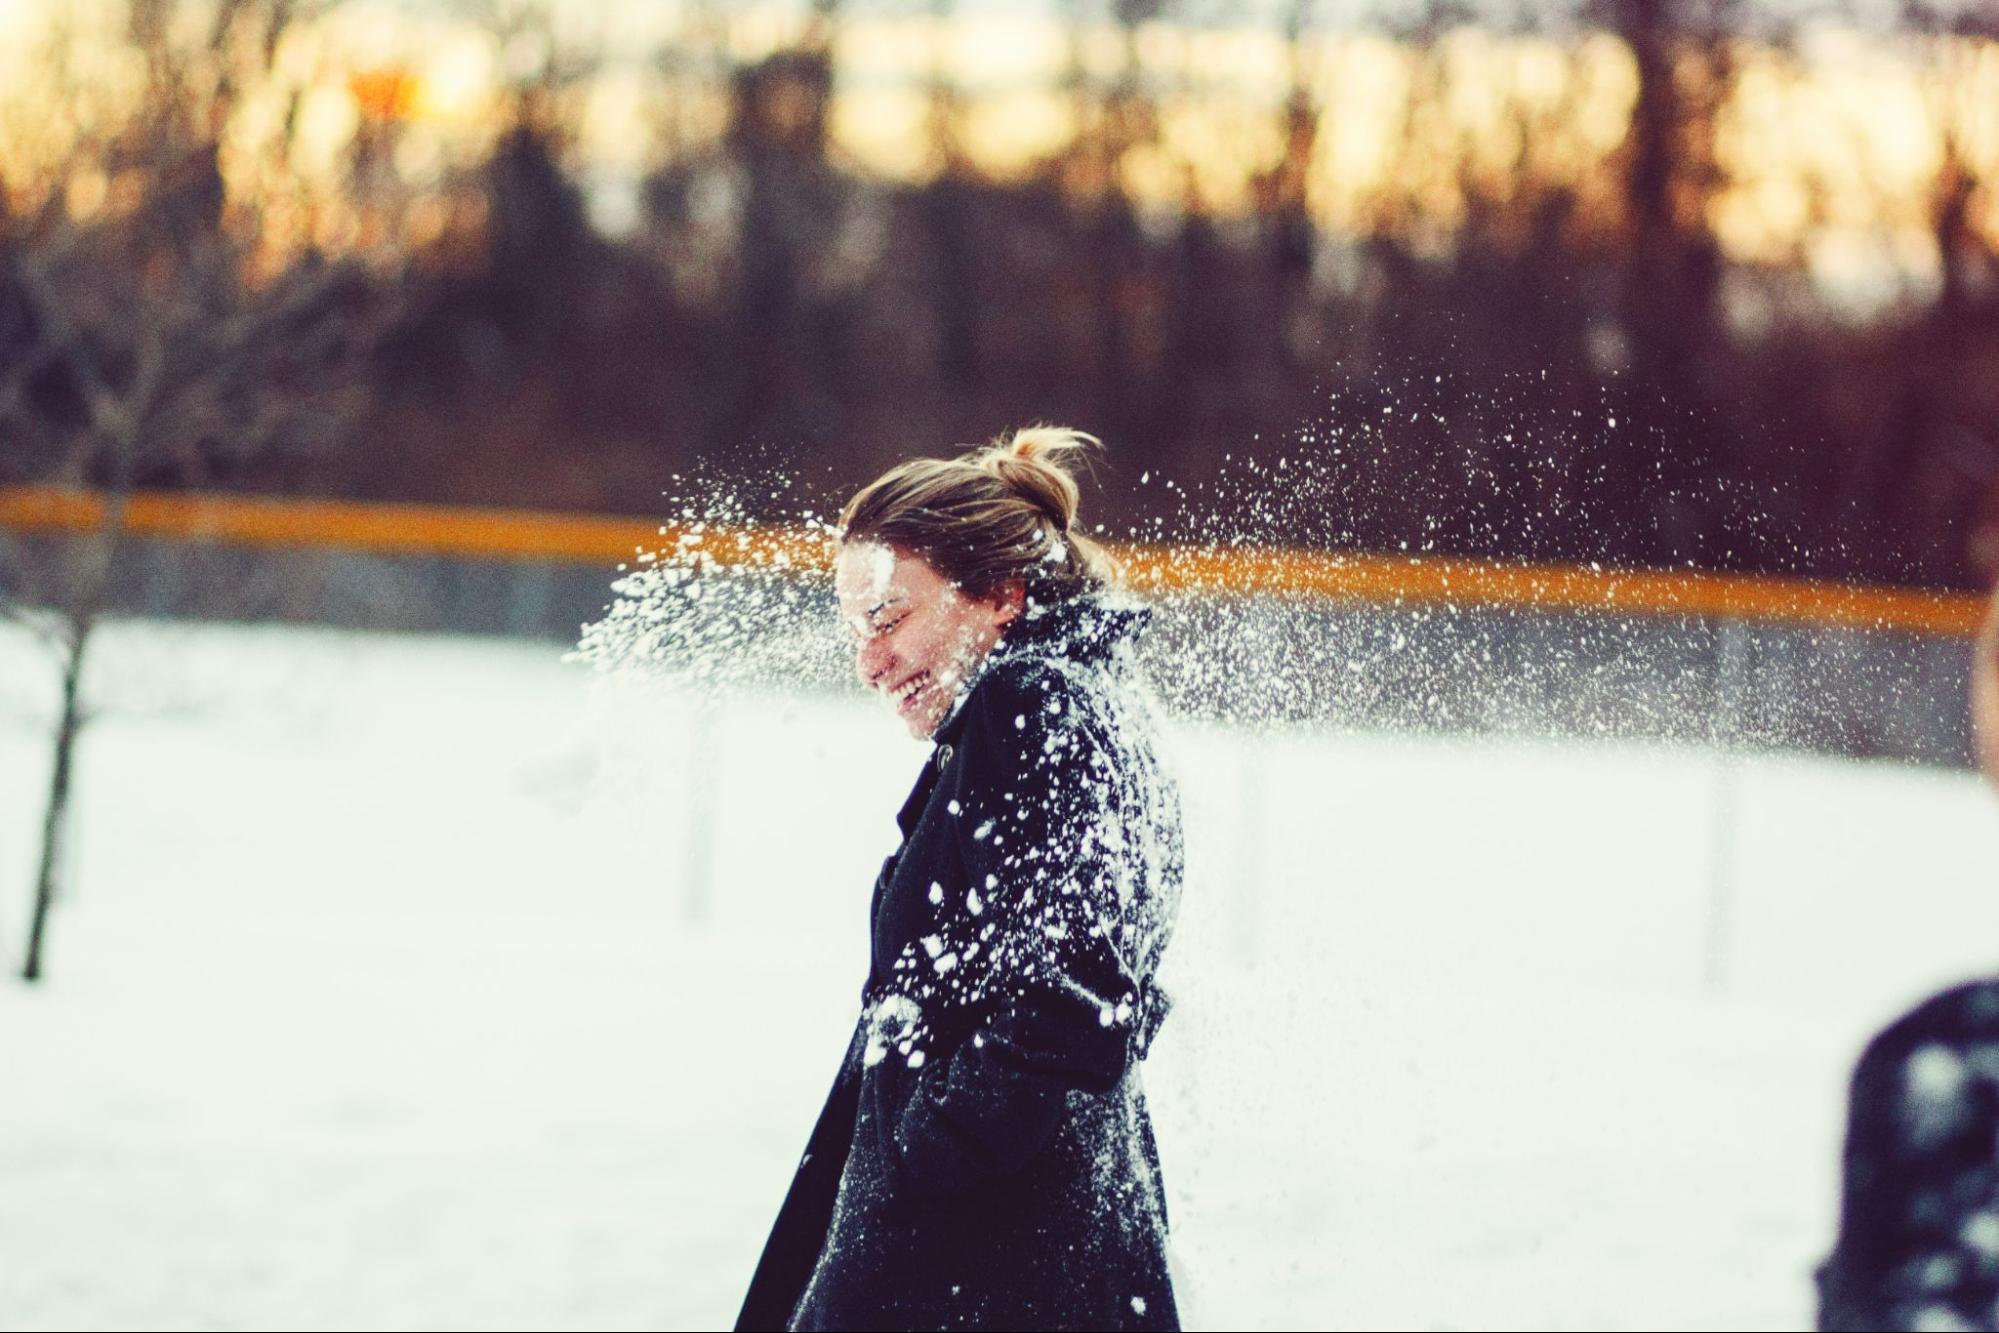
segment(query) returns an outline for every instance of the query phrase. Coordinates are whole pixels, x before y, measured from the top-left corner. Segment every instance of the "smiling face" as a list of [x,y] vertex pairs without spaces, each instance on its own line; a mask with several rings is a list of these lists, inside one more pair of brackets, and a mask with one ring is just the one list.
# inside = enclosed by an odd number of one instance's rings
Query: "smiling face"
[[863,684],[887,700],[915,738],[929,738],[945,718],[963,680],[981,663],[1021,608],[1021,590],[1017,584],[1004,587],[987,600],[968,597],[922,558],[879,543],[858,541],[842,546],[834,569],[840,614],[856,645],[856,670]]

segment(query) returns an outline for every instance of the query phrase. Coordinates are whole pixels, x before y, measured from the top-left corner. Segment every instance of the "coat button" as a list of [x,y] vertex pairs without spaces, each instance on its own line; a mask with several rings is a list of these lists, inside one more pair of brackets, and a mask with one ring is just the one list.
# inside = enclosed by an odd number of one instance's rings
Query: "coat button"
[[935,759],[937,768],[940,772],[950,761],[954,754],[953,747],[947,743],[940,745],[937,749]]

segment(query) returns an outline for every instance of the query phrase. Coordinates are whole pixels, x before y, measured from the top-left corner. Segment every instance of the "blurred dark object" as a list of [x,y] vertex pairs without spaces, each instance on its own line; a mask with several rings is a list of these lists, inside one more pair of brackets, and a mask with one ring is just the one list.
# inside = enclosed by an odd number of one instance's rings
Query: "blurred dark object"
[[1999,1071],[1999,981],[1964,984],[1928,999],[1880,1033],[1865,1050],[1853,1075],[1843,1167],[1840,1230],[1834,1252],[1818,1270],[1820,1330],[1992,1329],[1999,1326]]

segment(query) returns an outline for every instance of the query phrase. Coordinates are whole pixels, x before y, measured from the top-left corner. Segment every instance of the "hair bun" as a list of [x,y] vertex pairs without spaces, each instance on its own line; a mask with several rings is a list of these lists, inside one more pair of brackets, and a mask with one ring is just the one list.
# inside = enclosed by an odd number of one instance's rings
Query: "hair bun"
[[1076,464],[1102,445],[1094,436],[1067,428],[1036,424],[950,459],[914,458],[902,462],[856,493],[843,508],[838,523],[843,542],[877,541],[919,556],[970,595],[984,597],[1006,581],[1026,583],[1030,596],[1049,601],[1116,586],[1123,580],[1116,558],[1077,527],[1080,496]]
[[1099,439],[1086,433],[1065,427],[1039,425],[1018,430],[979,451],[975,461],[1036,507],[1065,535],[1072,529],[1080,504],[1080,489],[1074,474],[1073,461],[1087,457],[1089,450],[1102,448]]

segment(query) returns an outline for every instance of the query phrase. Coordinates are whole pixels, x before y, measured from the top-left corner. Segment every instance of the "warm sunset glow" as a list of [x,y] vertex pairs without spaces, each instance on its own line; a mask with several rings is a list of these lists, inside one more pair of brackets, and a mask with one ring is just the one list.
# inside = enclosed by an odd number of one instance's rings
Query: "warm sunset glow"
[[347,91],[364,117],[383,120],[399,120],[408,118],[415,104],[416,81],[404,71],[375,69],[355,72],[348,77]]
[[[832,52],[839,81],[829,132],[847,164],[891,179],[923,179],[942,166],[930,88],[949,85],[958,98],[954,148],[994,177],[1016,177],[1059,152],[1080,129],[1062,81],[1072,68],[1103,86],[1130,77],[1152,94],[1153,130],[1124,145],[1115,170],[1142,208],[1240,213],[1286,152],[1281,103],[1297,79],[1321,113],[1304,185],[1309,209],[1330,232],[1352,234],[1415,217],[1426,235],[1445,237],[1465,211],[1467,187],[1502,201],[1528,182],[1569,184],[1587,215],[1608,193],[1637,77],[1626,48],[1606,35],[1557,40],[1460,28],[1425,50],[1365,32],[1322,32],[1292,47],[1265,28],[1089,27],[1072,33],[1040,14],[983,12],[958,20],[850,15],[837,25]],[[627,189],[661,160],[713,140],[727,113],[712,82],[676,76],[660,52],[717,49],[750,60],[799,40],[802,14],[779,6],[712,11],[657,3],[571,13],[540,35],[502,40],[451,14],[378,0],[348,0],[287,34],[274,86],[250,91],[228,130],[225,172],[235,200],[288,237],[339,240],[344,166],[364,125],[393,123],[393,171],[417,195],[485,151],[506,86],[548,60],[547,42],[589,42],[594,72],[569,94],[574,164],[592,188]],[[1735,94],[1720,123],[1720,164],[1733,180],[1709,219],[1728,254],[1742,262],[1789,263],[1874,286],[1924,280],[1935,265],[1926,210],[1948,132],[1973,174],[1999,180],[1999,46],[1819,32],[1788,53],[1744,43]],[[136,94],[138,71],[91,44],[92,23],[109,20],[109,5],[0,0],[0,170],[12,189],[47,173]],[[87,97],[53,117],[51,84],[33,56],[62,13],[79,66],[99,65]],[[63,188],[80,213],[104,206],[107,186],[86,169]],[[1999,235],[1999,191],[1986,188],[1973,224]]]

